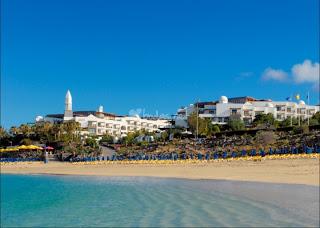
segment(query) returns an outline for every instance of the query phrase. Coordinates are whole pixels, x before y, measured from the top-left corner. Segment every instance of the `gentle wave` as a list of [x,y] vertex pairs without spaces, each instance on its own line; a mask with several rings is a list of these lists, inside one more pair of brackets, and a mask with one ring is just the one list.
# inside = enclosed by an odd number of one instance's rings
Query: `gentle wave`
[[29,226],[46,227],[77,227],[81,226],[86,227],[112,226],[123,227],[181,227],[262,226],[319,226],[319,187],[302,185],[277,184],[230,181],[192,180],[160,178],[128,177],[104,177],[70,176],[20,175],[1,175],[1,227]]

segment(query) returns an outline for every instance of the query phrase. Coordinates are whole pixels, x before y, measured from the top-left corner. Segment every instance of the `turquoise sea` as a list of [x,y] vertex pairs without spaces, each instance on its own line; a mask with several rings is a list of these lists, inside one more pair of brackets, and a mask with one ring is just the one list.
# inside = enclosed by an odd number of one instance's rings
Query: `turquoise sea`
[[192,227],[235,226],[239,227],[258,226],[319,226],[319,187],[300,185],[272,184],[229,181],[193,180],[133,177],[111,177],[65,176],[26,175],[1,175],[1,227],[80,227],[103,227],[107,226],[126,227],[170,227],[175,226]]

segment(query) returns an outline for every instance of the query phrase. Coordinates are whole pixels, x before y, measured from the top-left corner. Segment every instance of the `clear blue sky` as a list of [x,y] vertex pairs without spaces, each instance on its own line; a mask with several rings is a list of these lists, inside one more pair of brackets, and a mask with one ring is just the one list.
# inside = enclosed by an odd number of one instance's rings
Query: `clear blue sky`
[[319,0],[233,0],[181,1],[66,0],[2,0],[1,53],[2,60],[1,67],[1,106],[2,125],[8,127],[26,122],[33,122],[36,115],[44,115],[50,113],[62,113],[64,108],[64,99],[67,88],[71,90],[74,110],[95,110],[100,104],[104,106],[105,111],[120,114],[128,114],[129,110],[141,108],[151,114],[159,113],[174,114],[180,106],[189,104],[197,100],[217,100],[222,94],[229,97],[247,95],[259,98],[270,98],[276,100],[283,100],[292,94],[299,92],[304,100],[306,92],[310,91],[312,104],[318,103],[318,92],[314,82],[302,82],[267,80],[262,79],[263,72],[269,67],[287,72],[290,79],[292,65],[301,64],[308,58],[313,64],[319,62]]

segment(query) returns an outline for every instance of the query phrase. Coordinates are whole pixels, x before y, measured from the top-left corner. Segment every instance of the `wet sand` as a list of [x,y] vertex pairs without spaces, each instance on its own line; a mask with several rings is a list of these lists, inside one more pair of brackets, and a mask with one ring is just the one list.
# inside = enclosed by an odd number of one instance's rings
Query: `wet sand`
[[2,163],[1,166],[1,173],[24,174],[40,174],[63,175],[83,175],[106,176],[122,176],[126,177],[130,176],[180,178],[195,179],[233,180],[242,181],[269,182],[276,183],[301,184],[319,186],[319,158],[300,158],[298,159],[270,160],[252,161],[218,161],[187,163],[180,162],[164,164],[152,163],[143,163],[127,164],[116,162],[94,162],[89,164],[79,163],[75,164],[59,162],[51,162],[47,164],[39,162]]

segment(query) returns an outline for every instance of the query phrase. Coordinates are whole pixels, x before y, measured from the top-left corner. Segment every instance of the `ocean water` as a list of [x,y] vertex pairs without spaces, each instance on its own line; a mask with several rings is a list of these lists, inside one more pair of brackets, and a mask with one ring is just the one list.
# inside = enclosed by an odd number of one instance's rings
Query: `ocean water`
[[248,182],[174,179],[133,177],[104,177],[70,176],[20,175],[1,175],[1,227],[82,227],[103,227],[107,226],[126,227],[182,227],[244,226],[242,227],[273,226],[297,227],[306,226],[319,226],[319,187],[300,185],[271,184]]

